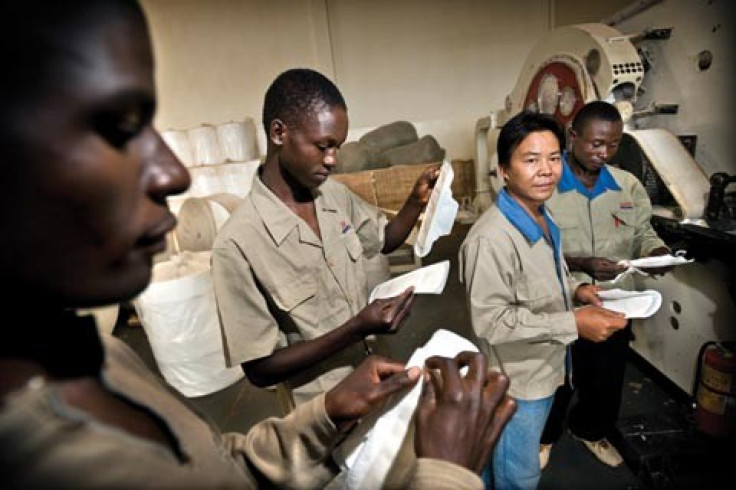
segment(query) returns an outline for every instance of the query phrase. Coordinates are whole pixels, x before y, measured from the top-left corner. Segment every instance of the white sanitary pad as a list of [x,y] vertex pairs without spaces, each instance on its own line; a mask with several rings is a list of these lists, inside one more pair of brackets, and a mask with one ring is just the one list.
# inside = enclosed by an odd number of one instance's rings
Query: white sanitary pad
[[449,260],[445,260],[431,265],[426,266],[396,277],[379,284],[372,290],[368,302],[370,303],[377,299],[388,298],[399,295],[410,286],[414,286],[414,294],[439,294],[443,291],[448,277],[450,266]]
[[598,294],[603,303],[604,308],[625,314],[627,318],[647,318],[653,315],[660,309],[662,301],[662,296],[657,290],[633,291],[627,291],[618,289],[600,291]]
[[447,160],[441,165],[440,172],[428,202],[414,246],[414,251],[417,256],[424,257],[429,253],[433,244],[439,237],[450,234],[459,208],[458,202],[453,199],[451,185],[454,178],[454,172],[451,165]]
[[627,270],[617,275],[611,282],[615,284],[622,278],[633,273],[638,273],[646,276],[650,274],[643,269],[675,266],[692,262],[695,259],[687,259],[683,256],[687,253],[683,250],[679,250],[673,255],[668,254],[659,256],[653,256],[630,260],[623,260],[618,262],[618,264],[628,267]]

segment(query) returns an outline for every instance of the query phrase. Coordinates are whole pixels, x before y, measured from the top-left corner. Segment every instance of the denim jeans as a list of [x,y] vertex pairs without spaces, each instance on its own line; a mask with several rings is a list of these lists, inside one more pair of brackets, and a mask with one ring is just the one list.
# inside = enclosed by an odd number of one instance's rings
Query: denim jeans
[[530,490],[536,489],[541,475],[539,460],[539,448],[541,435],[553,401],[554,395],[540,400],[517,400],[517,410],[505,427],[494,450],[492,460],[483,470],[482,477],[486,489],[505,490],[517,489]]

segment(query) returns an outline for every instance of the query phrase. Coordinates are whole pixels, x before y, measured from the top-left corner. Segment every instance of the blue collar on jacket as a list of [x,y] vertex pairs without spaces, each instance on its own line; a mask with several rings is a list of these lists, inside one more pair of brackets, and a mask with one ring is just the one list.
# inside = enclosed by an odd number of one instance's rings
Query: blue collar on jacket
[[[543,230],[539,225],[516,200],[514,200],[504,188],[500,192],[496,201],[499,209],[510,222],[532,243],[534,243],[544,236]],[[553,241],[553,247],[556,253],[557,246],[560,242],[560,230],[550,217],[544,205],[540,205],[540,209],[546,222]]]
[[576,190],[581,194],[591,200],[609,190],[614,191],[621,191],[620,187],[606,166],[602,168],[600,173],[592,190],[588,190],[585,186],[575,175],[571,169],[568,162],[569,156],[569,152],[563,153],[563,169],[562,176],[558,185],[558,192],[562,193]]
[[[514,200],[504,188],[499,193],[496,203],[501,213],[508,219],[511,224],[521,232],[530,243],[536,243],[539,239],[544,237],[543,229],[539,225],[516,200]],[[558,281],[563,292],[563,297],[567,311],[570,308],[567,297],[564,292],[568,289],[563,280],[564,275],[562,270],[561,251],[560,230],[551,218],[548,213],[545,206],[541,204],[540,211],[542,212],[550,234],[551,241],[545,239],[552,249]]]

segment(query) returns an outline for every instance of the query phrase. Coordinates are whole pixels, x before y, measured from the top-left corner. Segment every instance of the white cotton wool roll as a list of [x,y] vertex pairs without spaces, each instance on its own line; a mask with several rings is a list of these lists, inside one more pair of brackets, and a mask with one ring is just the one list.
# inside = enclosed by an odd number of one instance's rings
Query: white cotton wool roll
[[216,129],[213,125],[203,125],[188,130],[189,141],[191,145],[195,163],[197,165],[213,165],[223,163],[224,161]]
[[183,164],[188,167],[191,167],[195,165],[192,150],[187,132],[178,130],[168,130],[162,132],[161,135],[164,140],[172,151]]
[[243,121],[238,121],[226,123],[218,125],[216,129],[223,158],[228,161],[235,162],[239,162],[251,160],[257,157],[257,146],[255,132],[255,127],[251,118],[247,118]]

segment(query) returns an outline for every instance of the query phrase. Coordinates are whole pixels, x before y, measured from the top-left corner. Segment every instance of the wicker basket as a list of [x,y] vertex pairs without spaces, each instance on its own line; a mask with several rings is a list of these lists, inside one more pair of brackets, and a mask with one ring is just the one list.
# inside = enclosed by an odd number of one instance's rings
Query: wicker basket
[[358,172],[335,174],[329,177],[338,181],[339,181],[364,200],[369,203],[377,206],[378,202],[376,195],[374,174],[372,170]]
[[379,207],[391,210],[400,210],[413,188],[416,181],[423,171],[428,167],[437,164],[430,163],[428,164],[406,165],[395,166],[384,169],[379,169],[374,171],[375,185],[376,195]]
[[[366,201],[386,210],[399,211],[411,192],[416,181],[422,172],[427,168],[440,162],[409,165],[403,165],[351,173],[335,174],[331,177],[341,182]],[[451,164],[454,171],[454,177],[451,187],[454,199],[460,201],[464,198],[472,198],[475,186],[474,160],[452,160]]]

